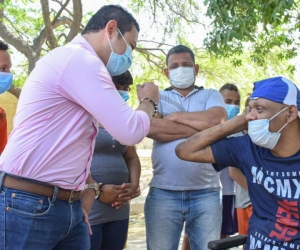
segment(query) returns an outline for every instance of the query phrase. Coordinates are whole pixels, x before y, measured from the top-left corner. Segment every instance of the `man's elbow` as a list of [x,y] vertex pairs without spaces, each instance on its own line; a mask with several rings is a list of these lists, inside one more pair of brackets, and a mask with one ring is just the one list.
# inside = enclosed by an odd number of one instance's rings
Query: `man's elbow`
[[175,149],[175,152],[178,158],[180,158],[180,159],[188,161],[189,159],[189,154],[186,148],[185,143],[181,143],[177,145]]
[[227,114],[225,109],[221,108],[220,108],[218,112],[218,114],[213,114],[215,115],[208,120],[211,122],[211,127],[223,123],[227,120]]
[[131,135],[133,136],[129,136],[120,140],[117,140],[122,144],[128,146],[133,146],[141,142],[145,137],[144,135]]
[[147,136],[148,132],[147,130],[129,130],[121,136],[119,138],[115,137],[115,139],[119,141],[122,145],[133,146],[139,143]]

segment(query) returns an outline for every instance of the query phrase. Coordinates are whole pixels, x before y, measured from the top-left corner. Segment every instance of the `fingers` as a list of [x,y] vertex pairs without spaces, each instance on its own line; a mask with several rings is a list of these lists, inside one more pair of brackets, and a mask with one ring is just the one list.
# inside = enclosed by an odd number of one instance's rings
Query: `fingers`
[[92,231],[91,226],[89,222],[88,216],[87,212],[83,209],[82,208],[83,213],[84,221],[87,225],[88,227],[89,234],[92,235]]
[[124,188],[124,184],[120,185],[115,185],[112,187],[116,190],[123,190]]
[[130,183],[123,183],[122,185],[122,189],[127,188],[131,188],[132,186],[132,184]]
[[118,197],[113,201],[115,202],[126,202],[130,200],[130,196],[126,194],[126,196]]
[[125,202],[116,202],[113,204],[111,205],[117,209],[120,209],[122,207],[127,203]]

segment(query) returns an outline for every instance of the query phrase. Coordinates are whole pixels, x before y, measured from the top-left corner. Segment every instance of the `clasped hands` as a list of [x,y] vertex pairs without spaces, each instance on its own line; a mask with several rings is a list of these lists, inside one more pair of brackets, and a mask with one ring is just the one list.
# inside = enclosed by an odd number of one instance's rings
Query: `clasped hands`
[[119,209],[126,204],[126,202],[130,200],[132,195],[137,191],[139,185],[135,185],[131,183],[123,183],[122,185],[118,185],[108,184],[103,185],[101,192],[98,199],[102,202],[108,204],[109,204],[117,209]]

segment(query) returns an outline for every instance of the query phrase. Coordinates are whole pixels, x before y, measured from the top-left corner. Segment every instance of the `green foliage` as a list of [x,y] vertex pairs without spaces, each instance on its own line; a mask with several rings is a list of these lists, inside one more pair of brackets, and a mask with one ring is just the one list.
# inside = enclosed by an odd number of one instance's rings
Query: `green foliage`
[[[196,59],[200,66],[200,70],[197,82],[207,88],[212,87],[218,89],[226,82],[233,82],[239,86],[243,100],[250,91],[251,93],[253,82],[258,80],[276,75],[285,75],[292,79],[296,67],[288,60],[297,56],[297,50],[300,44],[299,39],[294,37],[300,28],[300,13],[298,9],[298,1],[286,0],[205,0],[206,10],[202,1],[190,0],[157,0],[153,1],[139,0],[130,0],[124,4],[130,12],[135,12],[134,16],[138,19],[141,26],[140,39],[137,50],[134,54],[134,63],[131,69],[135,84],[142,84],[147,81],[154,81],[162,90],[170,85],[163,71],[167,51],[176,44],[185,44],[195,52]],[[44,26],[44,22],[39,0],[5,0],[4,8],[6,17],[3,21],[12,33],[31,45]],[[16,86],[22,86],[27,76],[28,61],[24,58],[14,69],[16,74],[15,82]],[[130,106],[136,107],[139,103],[136,96],[135,85],[131,92]],[[50,0],[51,21],[60,7]],[[68,28],[65,24],[54,30],[55,36],[59,37]],[[207,50],[202,48],[203,32],[203,27],[207,27],[208,35],[204,41]],[[82,23],[86,24],[93,13],[89,12],[83,16]],[[40,55],[42,56],[50,50],[46,42]],[[66,42],[62,35],[58,40],[58,45],[62,45]],[[72,18],[71,12],[64,12],[64,16]],[[208,27],[206,18],[210,18],[211,27]],[[190,39],[191,35],[195,35],[195,39]],[[12,53],[16,53],[12,47]]]
[[251,52],[251,59],[259,65],[267,64],[265,56],[270,53],[278,52],[277,56],[279,60],[293,58],[297,55],[296,51],[300,44],[298,37],[300,16],[299,11],[299,1],[291,0],[206,0],[207,10],[206,14],[211,20],[212,28],[204,42],[205,45],[209,52],[219,57],[229,57],[235,55],[241,55],[245,49],[250,48]]
[[44,26],[43,19],[41,14],[41,10],[36,7],[37,2],[33,0],[22,0],[21,2],[17,0],[6,0],[4,4],[5,12],[5,17],[4,21],[8,27],[11,27],[10,31],[14,34],[23,37],[26,42],[31,43],[33,38],[35,38],[43,27]]
[[227,82],[236,84],[239,88],[242,99],[242,104],[246,100],[247,96],[252,92],[253,84],[256,81],[264,79],[278,75],[283,75],[290,79],[295,81],[293,71],[288,69],[289,61],[285,59],[278,61],[276,54],[272,54],[266,55],[266,61],[269,63],[261,66],[254,62],[253,61],[250,53],[245,53],[235,59],[238,60],[243,60],[243,64],[239,67],[235,67],[231,65],[232,58],[225,58],[221,59],[213,56],[210,56],[209,53],[205,53],[201,55],[198,54],[196,58],[200,65],[200,74],[205,80],[205,87],[210,87],[218,89]]
[[[294,66],[291,66],[289,60],[284,58],[279,62],[276,53],[269,54],[265,55],[265,60],[269,63],[262,66],[253,61],[250,51],[234,58],[220,58],[213,56],[207,51],[197,49],[191,45],[191,47],[195,53],[196,62],[200,67],[200,71],[197,78],[196,84],[208,88],[213,88],[218,89],[227,82],[236,84],[239,88],[243,104],[247,97],[252,91],[254,81],[256,81],[278,75],[283,75],[294,81]],[[152,81],[158,85],[160,89],[164,89],[170,86],[169,81],[162,71],[162,69],[154,66],[139,53],[135,53],[134,63],[131,69],[134,79],[134,85],[138,84],[142,84],[147,81]],[[138,101],[136,96],[135,85],[131,92],[131,99],[128,103],[133,107],[138,107]],[[165,62],[165,55],[161,52],[158,56],[161,60],[161,64],[162,68],[166,67]],[[236,67],[232,65],[232,61],[235,61]],[[244,64],[240,64],[242,60]]]

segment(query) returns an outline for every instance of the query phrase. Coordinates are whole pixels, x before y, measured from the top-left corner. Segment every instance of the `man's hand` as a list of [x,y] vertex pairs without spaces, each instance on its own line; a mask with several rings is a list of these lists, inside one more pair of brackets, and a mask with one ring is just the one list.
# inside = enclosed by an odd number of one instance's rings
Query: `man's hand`
[[118,196],[126,192],[126,191],[123,187],[122,189],[122,185],[118,185],[106,184],[104,185],[103,186],[101,192],[98,199],[102,202],[108,204],[112,204],[116,202],[127,202],[129,199],[126,197],[120,197]]
[[92,235],[92,231],[90,223],[89,224],[88,213],[85,211],[86,210],[82,208],[83,213],[84,221],[87,225],[88,227],[89,234]]
[[137,95],[139,100],[140,100],[145,97],[147,97],[151,99],[156,103],[160,102],[159,101],[159,93],[158,86],[156,85],[152,82],[147,82],[141,85],[139,83],[136,88],[137,90]]

